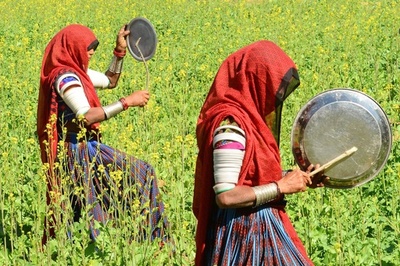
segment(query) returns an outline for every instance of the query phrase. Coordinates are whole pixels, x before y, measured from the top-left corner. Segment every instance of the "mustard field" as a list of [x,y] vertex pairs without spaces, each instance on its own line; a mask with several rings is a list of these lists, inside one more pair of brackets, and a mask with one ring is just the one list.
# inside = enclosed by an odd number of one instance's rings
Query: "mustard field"
[[[296,0],[284,1],[273,0],[203,1],[178,0],[120,1],[65,1],[25,0],[20,1],[0,0],[0,7],[0,155],[0,265],[193,265],[195,250],[194,240],[196,221],[191,209],[197,151],[195,130],[198,114],[220,64],[229,54],[246,45],[258,40],[267,39],[276,43],[294,60],[299,70],[301,85],[287,100],[283,112],[281,147],[282,164],[285,169],[296,167],[291,150],[290,137],[292,125],[297,113],[306,102],[318,93],[335,88],[352,88],[363,92],[374,98],[385,111],[390,121],[393,137],[392,151],[384,168],[372,181],[353,189],[318,189],[287,196],[287,212],[315,265],[400,265],[400,152],[399,148],[400,118],[400,44],[400,1],[351,0],[321,1]],[[41,62],[45,47],[54,34],[68,24],[79,23],[90,27],[101,43],[90,63],[91,68],[105,73],[111,60],[117,31],[134,17],[144,17],[151,21],[157,33],[158,42],[156,54],[148,63],[151,99],[145,108],[133,108],[102,124],[103,142],[151,163],[154,167],[161,185],[161,196],[165,204],[170,225],[169,232],[175,242],[160,249],[157,243],[128,241],[129,237],[137,233],[140,216],[123,214],[111,225],[97,225],[102,232],[96,244],[89,240],[87,227],[88,219],[60,227],[58,236],[42,249],[41,244],[44,217],[49,214],[46,205],[46,178],[44,168],[40,162],[38,141],[36,135],[36,114]],[[98,92],[103,104],[108,104],[133,91],[146,88],[146,73],[144,64],[127,55],[119,85],[115,90],[102,90]],[[70,230],[75,232],[72,241],[65,232]]]

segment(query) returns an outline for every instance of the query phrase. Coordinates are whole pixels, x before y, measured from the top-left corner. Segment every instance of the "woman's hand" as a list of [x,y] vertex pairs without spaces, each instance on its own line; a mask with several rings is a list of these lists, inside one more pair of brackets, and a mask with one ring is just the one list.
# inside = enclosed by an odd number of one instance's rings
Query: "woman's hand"
[[[325,182],[330,179],[322,173],[324,172],[322,171],[321,171],[311,177],[311,184],[307,184],[309,185],[307,186],[311,188],[324,187],[324,182]],[[308,173],[308,174],[317,169],[321,166],[318,164],[315,165],[315,167],[313,164],[309,165],[306,172]]]
[[307,172],[302,171],[299,169],[295,169],[284,176],[281,180],[277,181],[277,183],[281,193],[286,194],[291,194],[299,192],[306,191],[308,185],[312,184],[312,182],[311,178]]
[[119,31],[117,35],[116,42],[116,48],[115,46],[116,51],[120,52],[124,52],[126,50],[127,44],[126,40],[126,36],[130,34],[130,32],[129,30],[125,30],[126,26],[125,24]]
[[140,91],[136,91],[129,95],[130,96],[125,97],[125,100],[129,107],[133,107],[138,106],[143,107],[147,104],[150,97],[150,95],[148,91],[146,90],[138,90]]

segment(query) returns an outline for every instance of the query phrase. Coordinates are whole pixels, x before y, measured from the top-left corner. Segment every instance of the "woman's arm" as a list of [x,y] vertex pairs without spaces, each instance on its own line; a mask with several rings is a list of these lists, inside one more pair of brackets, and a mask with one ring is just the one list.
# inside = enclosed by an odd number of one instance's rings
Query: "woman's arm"
[[252,188],[247,186],[236,186],[236,187],[228,191],[223,192],[216,195],[216,202],[219,208],[236,208],[249,207],[254,206],[255,202],[256,199],[255,194]]
[[141,91],[136,91],[129,95],[113,103],[106,106],[100,107],[93,107],[88,110],[84,115],[85,119],[85,125],[90,125],[94,123],[103,121],[111,118],[123,111],[126,110],[130,107],[135,107],[137,106],[142,107],[146,105],[148,101],[150,96],[148,91],[144,90],[139,90]]
[[[221,208],[235,208],[255,206],[256,204],[256,196],[254,188],[246,186],[237,186],[233,189],[216,195],[216,201],[217,205]],[[274,186],[278,186],[277,187],[276,197],[270,200],[273,200],[281,195],[279,194],[291,194],[307,190],[307,185],[310,181],[310,177],[307,173],[298,169],[293,171],[292,171],[286,175],[280,180],[275,183],[268,184],[262,186],[272,186],[271,189],[275,189]]]
[[237,185],[245,151],[246,141],[246,133],[233,121],[225,121],[229,124],[218,127],[213,134],[213,148],[214,180],[215,184],[213,188],[216,195],[216,203],[221,208],[237,208],[261,205],[279,198],[283,194],[290,194],[305,191],[308,187],[322,187],[321,175],[311,178],[309,174],[314,168],[313,164],[309,166],[306,172],[297,169],[289,172],[278,181],[267,184],[254,187],[244,186]]
[[[315,188],[324,186],[324,180],[328,178],[328,177],[322,175],[317,175],[314,177],[309,176],[309,174],[315,167],[315,169],[319,167],[319,165],[310,165],[306,172],[297,169],[290,172],[284,176],[280,180],[276,182],[277,190],[276,196],[278,197],[282,194],[292,194],[300,192],[306,191],[308,187]],[[244,207],[255,206],[256,202],[256,195],[252,187],[244,186],[237,186],[233,189],[216,195],[216,201],[217,205],[221,208],[239,208]],[[272,184],[267,184],[267,186]]]
[[130,107],[140,106],[141,107],[146,105],[150,96],[148,91],[144,90],[134,92],[126,97],[106,106],[98,107],[91,107],[87,99],[80,81],[76,75],[72,73],[67,73],[59,78],[56,85],[57,92],[64,101],[73,112],[77,116],[83,115],[85,119],[85,125],[87,126],[97,122],[101,122],[114,116]]
[[117,86],[120,75],[122,71],[123,59],[126,53],[127,42],[126,41],[126,36],[130,34],[130,30],[125,30],[126,26],[125,24],[119,31],[117,35],[116,44],[113,57],[109,67],[105,74],[108,78],[110,81],[109,88],[114,88]]

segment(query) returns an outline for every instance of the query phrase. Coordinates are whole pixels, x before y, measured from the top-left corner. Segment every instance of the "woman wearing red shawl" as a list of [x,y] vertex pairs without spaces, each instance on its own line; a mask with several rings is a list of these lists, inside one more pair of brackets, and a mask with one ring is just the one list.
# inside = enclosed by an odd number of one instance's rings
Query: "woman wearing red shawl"
[[224,61],[216,76],[200,113],[196,130],[199,152],[196,165],[193,210],[198,222],[196,233],[196,265],[312,265],[312,264],[285,211],[284,195],[304,191],[309,187],[323,187],[323,175],[311,178],[308,173],[315,167],[311,164],[306,172],[298,170],[282,172],[279,150],[279,138],[281,111],[284,99],[300,84],[295,64],[277,45],[268,41],[258,41],[235,52]]
[[[146,217],[147,222],[135,229],[141,233],[140,238],[165,238],[164,231],[168,221],[163,216],[164,206],[161,202],[154,169],[147,163],[108,146],[102,143],[99,128],[100,123],[131,107],[146,105],[149,98],[149,92],[144,90],[134,92],[124,98],[105,106],[101,105],[95,88],[116,88],[122,68],[123,59],[126,53],[126,37],[130,32],[123,27],[119,30],[112,60],[105,74],[92,70],[88,68],[89,60],[94,53],[99,43],[92,31],[85,26],[74,24],[64,28],[55,35],[46,47],[42,63],[37,118],[37,131],[40,143],[42,162],[48,167],[47,176],[47,202],[50,206],[50,214],[55,205],[60,204],[61,194],[70,191],[69,198],[74,211],[73,220],[78,221],[85,206],[90,206],[88,213],[90,221],[89,228],[91,238],[95,240],[100,231],[95,228],[95,220],[103,224],[116,215],[114,208],[117,200],[126,206],[136,198],[140,201],[142,212]],[[54,214],[46,218],[46,223],[43,243],[55,235],[56,225],[60,223],[66,224],[72,222],[63,220]],[[66,172],[66,183],[73,185],[69,190],[61,186],[65,184],[62,179]],[[122,180],[116,179],[113,174],[123,172]],[[117,199],[112,194],[119,195]]]

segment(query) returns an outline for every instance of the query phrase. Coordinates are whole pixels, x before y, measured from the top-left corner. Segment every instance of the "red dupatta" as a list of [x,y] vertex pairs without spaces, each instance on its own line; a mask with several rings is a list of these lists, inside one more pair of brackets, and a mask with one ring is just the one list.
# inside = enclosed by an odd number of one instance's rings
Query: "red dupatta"
[[[74,24],[66,27],[57,33],[52,39],[46,47],[42,63],[37,113],[37,130],[41,151],[41,158],[43,162],[53,163],[55,159],[57,148],[57,128],[56,123],[58,103],[56,99],[57,95],[53,85],[57,77],[62,73],[69,71],[75,73],[79,78],[83,86],[85,94],[91,107],[96,107],[101,106],[100,102],[94,87],[89,77],[86,73],[88,68],[89,58],[87,52],[90,45],[97,40],[93,32],[88,28],[82,25]],[[90,129],[96,129],[99,124],[93,124]],[[45,142],[49,143],[47,152]]]
[[[265,118],[276,109],[277,98],[286,98],[288,93],[284,96],[280,95],[283,82],[288,73],[295,73],[298,79],[295,63],[276,45],[268,41],[258,41],[235,52],[226,59],[221,66],[216,76],[200,113],[197,125],[196,133],[199,152],[196,165],[194,197],[193,202],[193,211],[198,221],[196,233],[196,265],[204,265],[204,252],[208,223],[211,213],[216,208],[214,191],[213,163],[212,134],[224,119],[231,116],[246,133],[246,149],[238,185],[255,186],[269,183],[280,179],[282,174],[280,159],[279,148],[273,134],[266,123]],[[290,236],[295,239],[296,245],[303,247],[286,215],[283,216],[283,221]]]

